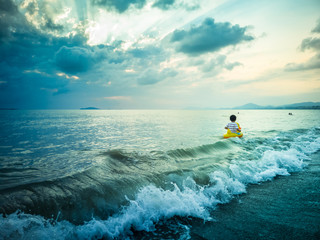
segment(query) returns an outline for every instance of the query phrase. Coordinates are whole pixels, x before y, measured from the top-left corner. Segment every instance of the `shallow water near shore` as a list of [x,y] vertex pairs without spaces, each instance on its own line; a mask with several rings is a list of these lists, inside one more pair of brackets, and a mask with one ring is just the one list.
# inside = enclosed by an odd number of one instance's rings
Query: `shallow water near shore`
[[[71,239],[193,239],[289,238],[303,239],[303,235],[313,240],[319,235],[320,225],[319,188],[320,110],[290,110],[294,115],[288,115],[289,110],[193,111],[148,111],[144,110],[116,111],[39,110],[35,111],[0,111],[0,212],[0,237],[6,239]],[[243,138],[223,139],[224,127],[228,122],[230,114],[236,114],[244,134]]]

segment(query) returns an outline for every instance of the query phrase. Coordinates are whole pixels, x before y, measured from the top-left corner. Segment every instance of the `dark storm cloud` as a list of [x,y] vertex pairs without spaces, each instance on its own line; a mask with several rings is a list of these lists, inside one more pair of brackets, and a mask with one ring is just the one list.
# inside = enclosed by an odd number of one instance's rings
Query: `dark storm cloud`
[[146,0],[91,0],[91,2],[92,4],[97,6],[104,7],[108,10],[114,10],[120,13],[122,13],[126,11],[130,6],[133,6],[139,9],[140,9],[146,4]]
[[217,51],[225,47],[232,45],[236,45],[242,42],[246,41],[250,41],[254,39],[252,36],[246,34],[247,28],[245,27],[241,27],[238,25],[230,25],[232,24],[227,22],[223,23],[215,23],[213,18],[206,18],[200,26],[194,27],[187,31],[185,30],[175,30],[171,37],[171,43],[174,43],[176,46],[176,51],[186,53],[186,54],[195,56],[209,52]]
[[62,46],[55,54],[55,62],[56,66],[64,72],[72,74],[80,73],[85,72],[93,68],[97,64],[101,63],[103,61],[107,61],[108,63],[119,64],[125,60],[127,56],[123,52],[115,51],[115,47],[102,45],[96,46],[92,46],[85,45],[81,46],[71,46],[73,47]]
[[55,61],[57,66],[63,71],[69,73],[75,74],[75,73],[87,71],[92,65],[93,63],[93,57],[88,49],[79,47],[70,47],[62,46],[58,51],[55,56]]
[[[57,31],[64,30],[57,25],[53,24],[49,17],[44,19],[44,24],[37,28],[27,21],[24,15],[18,11],[12,1],[6,1],[0,0],[2,4],[0,18],[1,29],[0,42],[0,107],[37,108],[45,108],[49,98],[55,95],[63,94],[70,91],[70,81],[84,82],[88,80],[81,78],[88,73],[103,71],[104,76],[124,72],[125,69],[130,68],[136,69],[141,75],[137,74],[135,79],[139,78],[138,83],[143,85],[156,83],[166,78],[174,75],[174,71],[163,70],[158,77],[145,71],[146,68],[153,69],[154,65],[158,65],[166,56],[161,48],[155,47],[150,45],[142,48],[131,48],[128,52],[120,50],[123,42],[119,41],[115,41],[112,46],[103,45],[93,46],[88,46],[86,37],[81,29],[73,29],[77,33],[68,35],[68,37],[60,37],[54,34]],[[42,6],[30,4],[27,10],[29,14],[40,10]],[[76,74],[79,78],[71,78]],[[159,73],[157,69],[153,74]],[[89,80],[95,82],[95,78]]]
[[9,37],[10,33],[9,27],[10,28],[12,22],[17,22],[18,20],[16,19],[18,15],[18,11],[16,6],[15,6],[11,0],[0,0],[0,41],[8,37]]
[[0,11],[2,12],[14,14],[17,13],[17,8],[14,3],[10,0],[0,0]]
[[[57,37],[36,28],[29,23],[21,13],[17,11],[17,8],[12,1],[6,1],[0,0],[0,25],[1,29],[0,34],[0,99],[1,107],[11,106],[18,107],[45,107],[47,96],[68,92],[68,86],[69,80],[64,77],[58,76],[55,74],[61,70],[56,66],[55,58],[56,54],[63,48],[82,47],[87,47],[86,43],[87,39],[80,34],[72,35],[69,37]],[[47,28],[56,28],[48,22],[47,22]]]

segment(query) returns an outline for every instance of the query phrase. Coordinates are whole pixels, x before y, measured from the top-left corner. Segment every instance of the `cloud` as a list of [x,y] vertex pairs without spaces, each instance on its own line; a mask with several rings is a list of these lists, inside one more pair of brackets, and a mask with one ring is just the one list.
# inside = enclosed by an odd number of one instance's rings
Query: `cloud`
[[59,24],[55,24],[52,19],[49,18],[45,19],[45,21],[44,28],[48,29],[52,31],[55,31],[62,32],[64,29],[63,25]]
[[192,0],[194,1],[188,0],[177,0],[177,4],[176,2],[177,7],[179,7],[188,11],[193,11],[199,9],[200,7],[201,0]]
[[234,68],[238,66],[241,66],[242,64],[238,62],[227,62],[226,59],[227,57],[224,55],[219,55],[219,56],[211,60],[205,64],[202,64],[202,71],[205,72],[209,72],[214,71],[218,72],[222,69],[226,69],[230,71]]
[[[148,0],[91,0],[91,4],[94,6],[103,7],[107,10],[110,11],[114,11],[119,13],[123,13],[130,9],[131,8],[141,9],[149,2],[151,1]],[[155,0],[152,5],[153,8],[157,8],[165,11],[167,10],[179,8],[185,9],[188,11],[192,11],[198,9],[200,6],[197,0],[194,4],[193,2],[189,0]]]
[[143,72],[139,78],[138,79],[138,84],[141,85],[152,85],[169,78],[173,77],[177,75],[177,72],[171,69],[167,68],[161,71],[157,71],[153,69],[149,69]]
[[294,63],[290,63],[285,66],[285,70],[290,71],[301,71],[305,70],[320,69],[320,53],[318,53],[307,61],[303,63],[299,64]]
[[[70,81],[75,81],[75,78],[60,77],[56,74],[60,67],[56,64],[54,55],[58,52],[61,54],[68,48],[86,48],[86,37],[77,32],[67,37],[60,37],[53,34],[49,31],[43,31],[43,28],[39,28],[29,21],[25,15],[18,11],[17,6],[11,1],[4,1],[0,0],[0,83],[0,101],[2,106],[12,106],[24,108],[46,108],[50,97],[64,94],[70,91],[69,86]],[[30,6],[29,11],[30,13],[38,11],[38,8]],[[72,64],[65,60],[66,68],[72,69]],[[78,64],[84,59],[79,50],[78,58],[79,58]],[[55,27],[47,25],[46,29]],[[65,56],[66,60],[71,60],[69,58]],[[61,58],[59,63],[62,63]]]
[[117,43],[115,46],[107,45],[90,46],[86,44],[83,44],[78,46],[71,46],[65,45],[61,47],[55,54],[55,63],[58,68],[65,72],[70,73],[74,73],[85,72],[92,69],[96,64],[100,64],[105,61],[112,64],[119,64],[125,61],[130,54],[126,53],[121,50],[117,49]]
[[15,13],[17,12],[17,8],[13,2],[11,1],[13,0],[0,0],[0,11],[8,13]]
[[162,9],[163,10],[168,10],[175,2],[175,0],[156,0],[154,4],[151,6]]
[[104,7],[108,10],[113,10],[117,12],[122,13],[129,9],[129,7],[133,6],[134,7],[140,9],[146,4],[146,0],[91,0],[91,2],[92,4],[97,6]]
[[192,0],[156,0],[152,6],[152,7],[161,9],[162,10],[167,11],[165,10],[178,9],[184,9],[187,11],[192,11],[196,10],[200,8],[200,1],[196,0],[190,1]]
[[[165,84],[160,85],[159,83],[171,79],[170,85],[178,73],[172,69],[169,63],[174,53],[173,49],[168,49],[160,45],[164,42],[156,42],[157,38],[144,35],[128,47],[124,47],[125,42],[120,39],[116,39],[109,45],[100,45],[92,46],[87,43],[88,39],[85,30],[89,26],[85,23],[73,21],[74,27],[70,33],[66,35],[68,28],[68,21],[60,28],[61,21],[56,21],[58,16],[65,13],[69,14],[68,10],[59,10],[57,1],[46,6],[47,1],[28,1],[24,7],[14,5],[11,0],[1,5],[0,23],[3,28],[1,28],[0,43],[0,97],[1,105],[13,105],[19,108],[45,108],[50,102],[54,102],[58,99],[67,98],[66,94],[77,96],[86,92],[86,96],[118,96],[130,96],[146,90],[146,86],[158,85],[164,88]],[[137,1],[124,1],[130,5],[127,5],[122,1],[108,1],[108,4],[123,4],[128,7],[136,7]],[[186,1],[175,0],[162,3],[174,8],[178,7]],[[125,11],[125,8],[115,9],[116,5],[111,8],[119,12]],[[121,100],[121,98],[113,98],[113,100]],[[146,1],[140,1],[141,5]]]
[[[127,96],[129,87],[138,84],[143,85],[154,84],[174,75],[174,71],[166,69],[159,72],[160,64],[167,56],[159,46],[139,44],[138,48],[134,43],[131,48],[124,50],[123,41],[115,39],[112,45],[102,45],[91,46],[87,44],[88,40],[82,27],[76,24],[72,33],[68,35],[55,33],[60,30],[57,24],[50,26],[50,17],[46,18],[40,25],[34,25],[34,21],[42,16],[48,9],[40,14],[42,8],[45,9],[45,5],[28,5],[19,12],[17,7],[10,1],[0,6],[0,22],[1,26],[0,37],[0,97],[1,107],[10,106],[21,108],[46,108],[51,101],[66,94],[70,95],[83,92],[90,84],[91,92],[99,93],[103,96],[106,92],[110,95]],[[144,69],[156,69],[151,74]],[[134,72],[125,72],[125,69],[132,69]],[[106,83],[111,82],[114,83],[106,87]],[[28,13],[31,18],[27,19]]]
[[0,85],[0,101],[3,106],[12,106],[20,108],[47,108],[48,101],[47,100],[49,96],[55,96],[69,92],[68,86],[69,80],[64,78],[56,77],[55,75],[49,74],[43,72],[38,70],[33,70],[27,71],[22,72],[20,66],[9,65],[5,62],[1,61],[0,64],[0,79],[5,79],[5,83]]
[[314,33],[320,33],[320,19],[318,19],[316,27],[311,31]]
[[306,38],[308,39],[304,39],[301,44],[300,49],[303,51],[307,49],[315,50],[316,51],[320,51],[320,38]]
[[77,73],[87,71],[93,64],[94,59],[93,58],[92,54],[88,49],[80,47],[70,47],[62,46],[58,51],[55,56],[55,61],[57,66],[63,71],[69,73]]
[[104,97],[105,100],[109,100],[122,101],[130,101],[131,99],[131,97],[129,96],[111,96],[109,97]]
[[164,51],[161,48],[153,46],[147,45],[146,46],[138,48],[132,48],[127,51],[127,52],[133,56],[133,57],[138,58],[144,59],[145,58],[149,58],[153,56],[159,56]]
[[18,17],[18,12],[17,8],[11,0],[0,0],[0,42],[9,37],[11,32],[10,27],[18,22],[17,15]]
[[226,69],[230,71],[234,69],[233,68],[237,67],[238,66],[243,66],[243,64],[239,62],[235,62],[231,63],[227,63],[225,66]]
[[[288,71],[303,71],[307,70],[320,69],[320,38],[316,37],[310,37],[303,40],[299,48],[301,51],[310,50],[316,53],[315,54],[315,55],[308,60],[306,62],[297,64],[298,63],[289,63],[285,66],[285,70]],[[317,23],[317,26],[311,31],[314,33],[320,33],[320,18]]]
[[65,29],[64,25],[56,23],[53,19],[59,14],[61,14],[62,5],[59,1],[55,2],[41,1],[33,0],[35,1],[24,1],[21,5],[20,3],[20,8],[25,17],[27,21],[35,26],[40,30],[44,32],[49,32],[53,34],[59,33],[63,33]]
[[175,44],[176,51],[181,52],[193,56],[204,54],[210,52],[214,52],[231,45],[236,45],[242,42],[246,41],[250,41],[254,39],[252,36],[246,34],[247,27],[241,27],[238,25],[232,25],[228,22],[222,23],[215,23],[213,18],[206,18],[201,25],[196,27],[194,25],[189,31],[183,30],[175,30],[171,37],[171,43]]

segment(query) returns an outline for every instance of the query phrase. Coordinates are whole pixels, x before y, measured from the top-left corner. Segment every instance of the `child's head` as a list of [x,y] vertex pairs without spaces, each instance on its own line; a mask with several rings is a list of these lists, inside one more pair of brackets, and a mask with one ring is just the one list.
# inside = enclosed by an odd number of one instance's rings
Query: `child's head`
[[236,116],[235,115],[231,115],[230,117],[230,121],[234,122],[235,120],[236,122]]

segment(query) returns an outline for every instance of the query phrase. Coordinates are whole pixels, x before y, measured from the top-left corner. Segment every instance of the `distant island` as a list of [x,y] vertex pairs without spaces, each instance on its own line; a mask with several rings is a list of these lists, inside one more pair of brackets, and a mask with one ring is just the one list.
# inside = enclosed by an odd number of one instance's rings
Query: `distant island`
[[243,109],[248,110],[253,109],[251,110],[257,109],[255,110],[262,109],[319,109],[320,111],[320,102],[303,102],[301,103],[297,103],[285,105],[277,106],[267,105],[269,106],[263,106],[252,103],[244,104],[246,105],[238,106],[231,109]]
[[80,108],[80,110],[99,110],[99,108],[93,107],[88,107],[84,108]]

